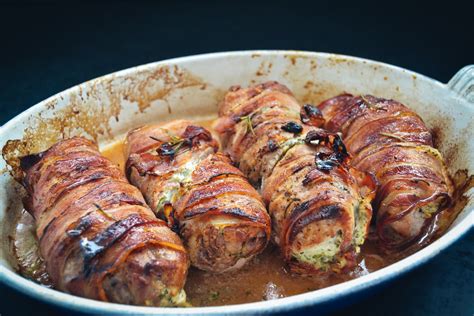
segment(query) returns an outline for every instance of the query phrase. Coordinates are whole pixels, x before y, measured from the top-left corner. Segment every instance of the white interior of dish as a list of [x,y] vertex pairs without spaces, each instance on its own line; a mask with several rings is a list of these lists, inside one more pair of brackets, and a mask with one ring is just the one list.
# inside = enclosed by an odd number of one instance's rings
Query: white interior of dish
[[[440,132],[439,150],[449,158],[449,169],[451,173],[464,168],[474,174],[474,106],[451,91],[443,84],[418,74],[385,64],[351,57],[329,54],[282,51],[255,51],[251,52],[221,53],[182,58],[137,67],[95,79],[60,93],[36,105],[4,125],[0,131],[0,145],[11,139],[23,139],[24,129],[44,140],[36,146],[39,151],[45,149],[60,138],[81,135],[97,138],[101,146],[106,146],[132,128],[143,124],[181,118],[200,120],[216,117],[217,104],[230,86],[235,85],[245,86],[269,80],[276,80],[288,86],[301,102],[314,104],[343,92],[358,94],[372,94],[383,97],[396,99],[414,109],[424,120],[430,128],[436,127]],[[262,302],[226,307],[226,311],[243,312],[254,311],[264,308],[283,309],[325,301],[386,280],[425,261],[452,243],[473,224],[472,213],[474,198],[471,190],[471,198],[463,212],[458,217],[447,234],[426,248],[413,255],[375,273],[332,287],[271,302]],[[21,208],[18,187],[7,172],[0,175],[0,235],[2,239],[0,250],[0,276],[17,288],[32,295],[39,295],[45,300],[80,310],[87,301],[89,311],[102,312],[124,311],[135,312],[167,312],[163,308],[125,307],[117,309],[119,305],[92,301],[75,297],[49,289],[45,289],[10,272],[14,270],[8,258],[8,242],[7,233],[11,219]],[[61,111],[71,113],[83,113],[71,116],[63,133],[52,123]],[[219,312],[219,308],[187,308],[184,313]],[[6,168],[5,160],[0,159],[0,169]],[[84,116],[91,118],[92,125],[85,123]]]

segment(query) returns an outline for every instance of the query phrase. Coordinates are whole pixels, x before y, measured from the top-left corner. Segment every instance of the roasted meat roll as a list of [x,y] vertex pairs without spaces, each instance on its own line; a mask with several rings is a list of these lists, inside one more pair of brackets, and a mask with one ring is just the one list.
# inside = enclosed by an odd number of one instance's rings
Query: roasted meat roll
[[264,249],[270,237],[270,219],[258,193],[248,182],[242,173],[232,165],[228,156],[217,152],[218,144],[209,131],[184,120],[177,120],[166,124],[145,126],[131,131],[126,138],[127,161],[126,170],[130,181],[140,189],[157,216],[168,222],[169,226],[180,234],[190,256],[191,264],[200,269],[215,272],[222,272],[241,267],[244,263]]
[[435,232],[438,215],[451,204],[453,188],[441,154],[434,147],[431,133],[419,116],[401,103],[368,95],[355,97],[349,94],[343,94],[321,103],[319,107],[327,121],[325,125],[328,130],[342,132],[349,152],[354,156],[353,165],[361,170],[372,173],[378,181],[379,185],[374,206],[378,211],[376,217],[376,228],[381,246],[388,250],[405,249],[411,246],[421,245]]
[[157,219],[146,204],[139,190],[127,182],[126,178],[116,166],[100,154],[95,144],[84,138],[76,137],[58,143],[42,153],[26,156],[21,159],[21,167],[24,173],[23,183],[29,195],[24,199],[25,208],[33,215],[37,226],[36,230],[42,256],[46,263],[48,272],[56,288],[76,295],[100,300],[126,304],[165,306],[184,305],[186,298],[183,288],[189,264],[185,250],[178,235],[171,230],[164,221]]
[[370,203],[374,195],[374,183],[371,177],[350,167],[349,162],[350,158],[340,137],[334,133],[329,133],[319,127],[324,121],[316,107],[308,104],[301,107],[288,88],[276,82],[269,82],[244,89],[232,86],[219,107],[219,118],[215,125],[215,129],[220,135],[226,150],[255,185],[261,188],[263,199],[267,206],[272,220],[273,239],[280,248],[284,258],[294,272],[307,274],[346,270],[356,264],[356,256],[367,235],[372,212]]

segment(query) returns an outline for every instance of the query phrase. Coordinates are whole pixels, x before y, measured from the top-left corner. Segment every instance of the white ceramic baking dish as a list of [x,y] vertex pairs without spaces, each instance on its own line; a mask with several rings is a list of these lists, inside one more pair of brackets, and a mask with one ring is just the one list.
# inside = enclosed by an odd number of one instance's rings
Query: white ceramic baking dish
[[[215,117],[218,102],[230,85],[244,85],[267,80],[277,80],[288,86],[302,102],[315,103],[344,91],[355,93],[366,93],[398,100],[408,105],[421,115],[429,127],[436,129],[439,148],[448,160],[451,173],[463,169],[471,176],[474,172],[474,65],[463,68],[447,85],[419,74],[398,67],[359,58],[331,54],[294,51],[243,51],[200,55],[174,59],[132,68],[95,79],[62,92],[34,106],[11,120],[0,129],[0,146],[4,146],[8,140],[19,139],[16,143],[10,142],[12,148],[18,147],[22,153],[43,150],[61,138],[76,135],[83,135],[94,138],[104,147],[133,127],[146,123],[181,118],[200,120]],[[413,255],[375,272],[347,282],[307,293],[276,300],[229,306],[174,309],[131,306],[100,302],[74,296],[41,286],[20,276],[15,271],[14,262],[10,259],[8,235],[12,225],[12,221],[22,208],[20,200],[23,191],[6,171],[6,163],[2,158],[0,168],[4,171],[0,178],[0,281],[32,297],[75,311],[98,314],[216,314],[239,314],[279,312],[331,302],[356,294],[394,278],[427,261],[452,244],[473,226],[474,192],[470,191],[469,202],[445,235]]]

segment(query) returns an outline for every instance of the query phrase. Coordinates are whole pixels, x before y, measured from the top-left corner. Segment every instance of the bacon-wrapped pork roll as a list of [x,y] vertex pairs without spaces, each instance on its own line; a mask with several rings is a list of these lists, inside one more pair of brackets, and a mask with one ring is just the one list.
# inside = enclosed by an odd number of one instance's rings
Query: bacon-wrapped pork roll
[[216,272],[221,272],[241,267],[246,262],[264,249],[270,237],[270,219],[258,193],[248,182],[241,172],[231,164],[230,159],[225,155],[217,152],[218,144],[207,130],[183,119],[160,125],[145,126],[134,130],[127,135],[126,146],[128,159],[126,169],[130,181],[140,189],[157,216],[166,220],[171,227],[180,233],[191,260],[191,264],[201,269]]
[[401,103],[368,95],[355,97],[349,94],[344,94],[320,103],[319,108],[327,119],[326,128],[331,131],[341,131],[345,138],[345,143],[350,153],[354,156],[353,165],[361,170],[367,171],[373,174],[379,182],[375,204],[377,210],[376,225],[381,246],[388,250],[401,249],[421,244],[430,237],[435,229],[438,215],[450,205],[452,196],[453,187],[447,172],[442,156],[433,146],[432,135],[419,116]]
[[23,182],[29,195],[24,201],[25,207],[35,218],[41,253],[46,263],[48,272],[54,283],[56,288],[77,295],[100,300],[128,304],[162,306],[170,306],[184,304],[186,298],[183,288],[189,264],[185,250],[178,235],[171,231],[164,221],[157,219],[146,204],[139,190],[127,182],[126,178],[116,166],[100,154],[95,144],[87,139],[77,137],[59,142],[44,152],[21,158],[21,167],[25,174]]
[[224,146],[243,171],[255,185],[261,186],[262,195],[271,215],[274,241],[280,246],[282,254],[292,270],[304,274],[343,270],[353,266],[356,261],[356,255],[367,234],[372,212],[370,202],[374,194],[374,184],[371,178],[348,166],[350,158],[339,136],[316,127],[324,123],[320,113],[315,106],[310,105],[300,106],[288,88],[276,82],[268,82],[245,89],[232,87],[221,104],[219,110],[219,119],[215,125],[216,130],[220,133]]

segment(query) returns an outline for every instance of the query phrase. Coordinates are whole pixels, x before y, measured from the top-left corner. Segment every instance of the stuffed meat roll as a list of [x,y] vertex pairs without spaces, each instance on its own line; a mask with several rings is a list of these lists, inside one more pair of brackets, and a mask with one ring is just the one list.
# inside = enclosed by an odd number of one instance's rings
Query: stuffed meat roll
[[374,183],[370,177],[350,167],[350,158],[339,136],[317,127],[325,122],[318,109],[314,106],[308,104],[301,107],[287,87],[273,81],[245,88],[232,87],[225,97],[219,108],[219,119],[214,128],[220,133],[225,149],[255,185],[259,187],[272,219],[273,239],[280,248],[284,258],[293,271],[303,274],[320,273],[330,271],[340,272],[354,266],[356,262],[356,256],[367,235],[372,212],[370,203],[374,194]]
[[37,226],[36,230],[42,256],[56,288],[80,296],[100,300],[126,304],[161,306],[172,306],[184,304],[186,297],[183,289],[189,264],[185,250],[177,234],[170,230],[164,221],[157,219],[147,205],[138,189],[128,183],[125,177],[117,167],[100,154],[95,144],[87,139],[78,137],[62,141],[41,153],[21,158],[21,167],[24,173],[23,183],[28,193],[24,203],[26,208],[33,216]]
[[341,131],[345,138],[345,143],[350,153],[354,156],[353,163],[355,167],[373,174],[379,183],[375,204],[377,210],[376,225],[380,245],[388,250],[404,249],[414,245],[419,245],[428,240],[435,230],[437,220],[451,203],[453,187],[440,152],[433,147],[432,135],[420,117],[401,103],[368,95],[362,96],[353,96],[349,94],[344,94],[320,103],[319,108],[327,119],[325,127],[332,132]]
[[226,155],[217,152],[218,144],[209,131],[184,120],[177,120],[166,124],[145,126],[132,131],[127,135],[126,144],[128,159],[126,169],[130,181],[140,189],[157,216],[167,221],[170,226],[181,235],[193,265],[206,271],[221,272],[239,268],[255,255],[264,249],[270,237],[270,220],[260,196],[240,171],[231,164],[231,160]]

